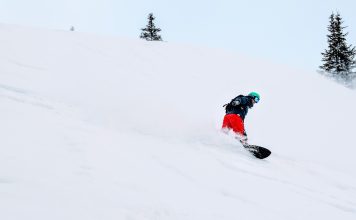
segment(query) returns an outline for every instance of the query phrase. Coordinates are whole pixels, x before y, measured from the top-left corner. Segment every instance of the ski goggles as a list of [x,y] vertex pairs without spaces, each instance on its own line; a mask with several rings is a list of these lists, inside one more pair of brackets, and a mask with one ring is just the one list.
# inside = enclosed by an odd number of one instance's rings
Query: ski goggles
[[255,103],[258,103],[260,99],[259,97],[255,96],[254,99]]

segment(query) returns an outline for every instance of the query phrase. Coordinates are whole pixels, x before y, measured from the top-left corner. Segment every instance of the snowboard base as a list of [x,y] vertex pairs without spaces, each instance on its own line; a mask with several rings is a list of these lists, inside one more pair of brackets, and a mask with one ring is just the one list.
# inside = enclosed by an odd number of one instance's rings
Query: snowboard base
[[266,148],[260,146],[254,145],[245,145],[243,146],[257,158],[260,159],[268,158],[267,157],[271,155],[271,151]]

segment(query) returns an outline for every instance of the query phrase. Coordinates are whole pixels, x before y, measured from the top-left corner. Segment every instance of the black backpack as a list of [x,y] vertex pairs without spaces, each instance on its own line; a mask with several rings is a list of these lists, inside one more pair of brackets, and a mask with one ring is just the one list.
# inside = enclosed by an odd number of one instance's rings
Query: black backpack
[[233,106],[232,103],[234,101],[238,98],[243,97],[243,95],[240,95],[238,96],[233,99],[228,103],[222,106],[225,107],[225,111],[227,112],[232,111],[234,107],[235,107],[237,106]]

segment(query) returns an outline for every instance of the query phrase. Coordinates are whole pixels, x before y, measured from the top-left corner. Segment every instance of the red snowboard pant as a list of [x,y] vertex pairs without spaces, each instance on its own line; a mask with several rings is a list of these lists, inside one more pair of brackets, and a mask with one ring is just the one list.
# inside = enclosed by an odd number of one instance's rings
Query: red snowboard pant
[[244,136],[245,132],[244,123],[240,116],[236,114],[228,114],[224,116],[222,128],[225,129],[231,129],[236,133],[242,136]]

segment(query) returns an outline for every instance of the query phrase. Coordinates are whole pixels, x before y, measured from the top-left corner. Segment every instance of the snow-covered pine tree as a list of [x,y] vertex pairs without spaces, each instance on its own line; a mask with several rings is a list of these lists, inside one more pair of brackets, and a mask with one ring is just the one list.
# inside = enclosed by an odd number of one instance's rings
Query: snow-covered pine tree
[[356,76],[352,71],[356,64],[355,57],[356,52],[354,47],[351,45],[348,46],[346,42],[346,37],[349,33],[343,33],[343,29],[346,28],[342,26],[343,22],[339,13],[336,14],[332,13],[330,17],[330,24],[328,27],[329,34],[327,36],[328,48],[325,52],[321,53],[323,57],[322,60],[323,64],[319,68],[325,73],[329,75],[345,82],[350,82]]
[[141,28],[142,32],[140,36],[140,38],[145,39],[148,41],[162,41],[162,39],[160,35],[158,34],[161,30],[160,28],[156,28],[154,23],[152,22],[156,19],[155,18],[153,15],[153,13],[150,13],[148,16],[148,23],[146,27],[147,28]]

